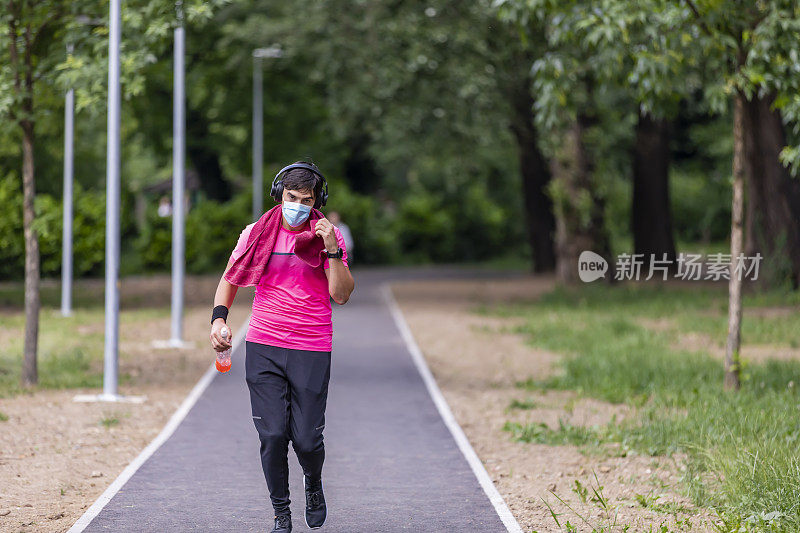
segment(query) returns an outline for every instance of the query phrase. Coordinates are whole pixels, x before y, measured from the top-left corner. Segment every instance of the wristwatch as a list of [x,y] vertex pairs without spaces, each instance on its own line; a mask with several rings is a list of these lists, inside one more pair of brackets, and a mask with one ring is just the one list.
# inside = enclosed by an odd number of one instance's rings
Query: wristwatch
[[343,249],[339,246],[337,252],[331,253],[326,250],[327,257],[330,259],[331,258],[343,258]]

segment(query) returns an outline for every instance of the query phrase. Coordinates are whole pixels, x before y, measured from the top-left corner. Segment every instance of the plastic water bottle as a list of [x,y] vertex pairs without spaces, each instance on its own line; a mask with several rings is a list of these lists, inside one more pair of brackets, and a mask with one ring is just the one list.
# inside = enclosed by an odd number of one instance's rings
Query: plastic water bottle
[[[231,348],[227,348],[226,350],[221,351],[217,351],[216,356],[216,368],[219,372],[224,373],[229,371],[231,367]],[[224,326],[220,332],[223,337],[227,340],[229,340],[230,333],[228,328]]]

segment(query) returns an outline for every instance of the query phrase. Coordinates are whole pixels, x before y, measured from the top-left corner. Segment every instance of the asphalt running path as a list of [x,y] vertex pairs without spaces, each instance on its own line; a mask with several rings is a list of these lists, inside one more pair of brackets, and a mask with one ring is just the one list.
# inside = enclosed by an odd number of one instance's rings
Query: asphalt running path
[[[383,281],[425,277],[475,275],[461,269],[401,269],[353,270],[357,287],[346,306],[334,306],[334,336],[325,432],[326,459],[322,473],[328,512],[327,521],[320,531],[358,533],[411,531],[418,532],[501,532],[508,531],[440,415],[403,339],[382,291]],[[172,435],[149,457],[83,530],[87,532],[267,532],[272,528],[273,514],[260,462],[258,436],[251,418],[250,400],[244,377],[244,341],[235,350],[230,373],[216,375]],[[294,531],[307,531],[303,516],[305,502],[301,469],[290,443],[289,456],[291,503]]]

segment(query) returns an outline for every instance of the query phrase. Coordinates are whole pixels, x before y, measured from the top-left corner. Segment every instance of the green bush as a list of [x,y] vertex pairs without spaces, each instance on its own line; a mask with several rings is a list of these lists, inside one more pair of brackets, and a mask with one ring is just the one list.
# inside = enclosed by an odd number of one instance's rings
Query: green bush
[[394,230],[398,237],[399,244],[412,262],[454,262],[473,261],[506,254],[510,244],[524,245],[524,221],[490,199],[483,184],[475,183],[449,194],[418,189],[411,191],[401,201],[394,224]]
[[428,261],[441,262],[449,260],[453,256],[456,249],[456,239],[454,221],[449,208],[443,200],[442,196],[436,193],[419,191],[411,191],[408,195],[401,200],[395,224],[395,230],[398,236],[398,242],[409,260],[413,262],[424,262]]
[[[203,199],[192,208],[186,219],[186,270],[190,273],[222,272],[223,271],[244,227],[252,222],[252,195],[248,193],[239,195],[224,203]],[[167,254],[167,264],[169,264],[169,254]],[[272,204],[268,204],[264,207],[269,208]]]
[[[101,274],[105,250],[105,193],[95,191],[85,191],[76,182],[74,192],[73,229],[73,273],[75,277]],[[23,199],[19,179],[11,173],[0,180],[0,205],[8,206],[0,220],[0,279],[22,279],[24,275],[24,256],[25,252],[22,211]],[[39,240],[41,277],[51,277],[60,275],[62,262],[63,202],[47,194],[37,194],[34,203],[35,217],[34,224]]]
[[[337,210],[351,229],[355,243],[353,254],[356,264],[385,264],[399,262],[454,262],[479,260],[505,254],[511,245],[524,246],[524,224],[510,209],[491,200],[483,183],[475,183],[459,189],[453,194],[416,188],[400,199],[398,204],[354,192],[343,183],[335,185],[335,193],[323,212]],[[251,193],[245,192],[224,203],[201,198],[186,215],[186,271],[193,274],[219,272],[224,268],[243,228],[252,221]],[[132,216],[124,216],[132,211],[132,195],[124,190],[121,199],[122,275],[143,272],[167,271],[171,268],[172,244],[172,217],[158,217],[156,202],[148,202],[144,226],[137,236]],[[73,228],[73,260],[75,277],[90,275],[102,277],[105,252],[105,191],[84,191],[76,183]],[[0,221],[0,279],[22,279],[24,270],[24,240],[22,228],[22,195],[19,181],[11,174],[0,180],[0,202],[9,208]],[[39,235],[42,277],[58,276],[61,268],[63,208],[61,200],[46,194],[38,194],[35,203],[36,217],[35,226]],[[270,200],[264,209],[274,206]]]
[[[252,222],[252,197],[250,193],[242,193],[225,203],[202,199],[191,209],[186,219],[186,270],[190,273],[222,272],[243,228]],[[335,195],[322,211],[326,213],[336,209],[351,229],[355,243],[355,258],[360,263],[386,263],[395,260],[399,251],[396,236],[392,231],[391,216],[375,198],[354,193],[347,188],[337,186]],[[167,270],[171,264],[171,218],[159,218],[154,205],[148,212],[146,228],[137,242],[137,250],[145,267],[150,270]],[[274,205],[268,197],[264,210],[270,209]]]
[[730,231],[730,207],[731,190],[727,180],[717,176],[710,176],[700,173],[676,169],[671,172],[670,187],[674,231],[677,239],[690,242],[713,242],[727,239]]
[[22,279],[24,266],[24,244],[22,210],[22,193],[20,188],[21,182],[14,173],[10,173],[0,179],[0,204],[3,208],[3,212],[0,218],[0,279]]
[[450,230],[454,235],[457,246],[450,260],[456,262],[482,260],[507,253],[510,248],[527,246],[525,221],[507,208],[488,199],[488,192],[484,182],[474,182],[462,190],[463,196],[449,203],[449,211],[451,222]]
[[334,210],[339,212],[343,222],[349,226],[354,242],[352,254],[355,261],[360,264],[393,263],[398,260],[399,252],[395,230],[392,224],[393,217],[390,205],[383,203],[375,197],[358,194],[353,192],[343,183],[337,183],[335,189],[336,193],[332,195],[323,211],[327,213]]
[[[251,194],[242,194],[227,202],[219,202],[202,198],[190,210],[185,219],[185,242],[186,272],[195,274],[221,271],[223,270],[243,228],[251,222],[252,204]],[[171,269],[172,253],[172,217],[160,217],[157,213],[157,205],[152,201],[148,206],[145,227],[135,242],[135,248],[142,268],[148,271],[162,271]]]
[[38,235],[40,255],[40,265],[42,278],[60,274],[62,263],[63,221],[63,204],[50,195],[40,194],[35,197],[35,213],[34,226]]
[[146,211],[146,223],[141,233],[135,240],[134,246],[137,252],[139,265],[143,270],[157,271],[169,269],[171,264],[171,245],[172,217],[160,217],[157,213],[157,205],[150,201]]
[[[74,271],[76,276],[90,275],[94,276],[102,275],[105,261],[105,218],[106,214],[105,205],[105,193],[101,191],[85,191],[81,189],[76,189],[75,203],[73,217],[73,233]],[[122,202],[123,210],[121,225],[123,244],[126,234],[130,233],[129,227],[133,223],[124,216],[126,204]],[[123,200],[127,197],[123,195]]]

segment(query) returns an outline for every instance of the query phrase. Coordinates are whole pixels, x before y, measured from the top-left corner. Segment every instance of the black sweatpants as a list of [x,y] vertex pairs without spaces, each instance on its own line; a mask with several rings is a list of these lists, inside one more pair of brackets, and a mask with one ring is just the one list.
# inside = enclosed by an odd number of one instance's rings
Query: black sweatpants
[[288,443],[290,439],[304,473],[312,478],[320,478],[325,455],[323,437],[331,357],[331,352],[291,349],[246,341],[246,359],[245,363],[246,379],[250,393],[253,420],[260,439],[260,450],[262,466],[275,515],[289,512]]

